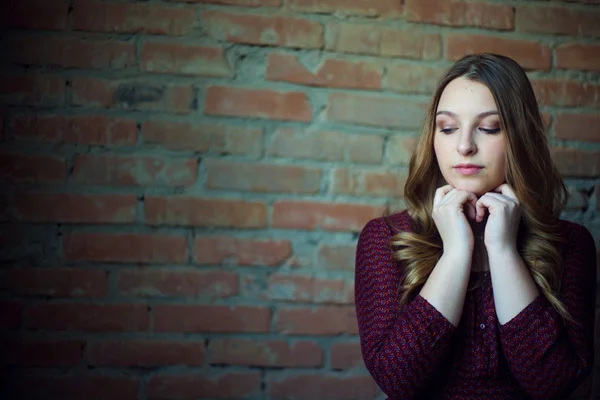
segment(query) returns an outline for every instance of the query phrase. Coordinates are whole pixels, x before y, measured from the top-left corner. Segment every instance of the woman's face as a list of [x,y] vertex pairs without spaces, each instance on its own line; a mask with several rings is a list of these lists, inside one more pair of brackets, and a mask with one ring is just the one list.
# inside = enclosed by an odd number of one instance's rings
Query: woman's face
[[[437,108],[434,137],[434,148],[440,170],[447,183],[458,189],[472,192],[479,197],[505,182],[505,172],[506,136],[500,127],[500,117],[492,93],[484,84],[463,78],[457,78],[450,82],[443,91]],[[456,168],[462,164],[473,164],[478,168]]]

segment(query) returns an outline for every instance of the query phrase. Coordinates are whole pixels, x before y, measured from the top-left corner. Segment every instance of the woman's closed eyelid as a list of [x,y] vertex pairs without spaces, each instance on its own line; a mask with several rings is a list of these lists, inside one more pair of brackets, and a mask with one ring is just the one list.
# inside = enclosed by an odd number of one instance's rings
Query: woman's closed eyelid
[[501,128],[497,126],[495,127],[479,127],[480,130],[491,133],[495,133],[500,132]]
[[[501,128],[497,127],[496,128],[478,127],[479,130],[485,132],[489,134],[494,134],[500,132]],[[458,129],[459,128],[453,127],[439,127],[440,132],[449,134]]]

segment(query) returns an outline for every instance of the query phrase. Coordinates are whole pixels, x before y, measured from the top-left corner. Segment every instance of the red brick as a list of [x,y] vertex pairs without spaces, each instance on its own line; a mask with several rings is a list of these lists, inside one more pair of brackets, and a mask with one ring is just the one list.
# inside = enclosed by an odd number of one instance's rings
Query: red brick
[[312,301],[313,295],[313,284],[314,278],[311,276],[273,274],[269,276],[267,284],[267,295],[264,297],[270,300],[299,302],[308,302]]
[[297,130],[290,128],[279,128],[274,133],[267,150],[269,155],[273,157],[280,157],[304,159],[312,159],[322,161],[345,161],[353,163],[380,163],[382,158],[383,144],[383,136],[366,134],[348,134],[336,131],[329,131]]
[[356,204],[337,204],[284,200],[273,203],[272,227],[277,228],[305,230],[350,231],[360,231],[369,220],[378,217],[380,217],[383,213],[384,206],[372,206]]
[[198,152],[209,152],[216,155],[241,155],[256,158],[261,157],[264,129],[241,126],[233,126],[209,124],[196,124],[184,122],[149,121],[142,124],[142,140],[148,144],[156,144],[172,150],[180,150]]
[[221,398],[228,399],[233,398],[260,397],[262,380],[260,371],[243,372],[234,372],[226,371],[215,373],[208,373],[203,371],[194,375],[163,375],[154,374],[150,378],[147,384],[147,392],[149,398],[164,399],[182,399],[207,398]]
[[546,79],[544,80],[532,80],[531,83],[536,95],[538,103],[542,105],[576,107],[600,107],[600,85],[589,83],[584,83],[571,80],[556,80]]
[[402,15],[403,11],[403,2],[395,0],[371,0],[367,2],[363,0],[288,0],[287,4],[292,10],[307,13],[330,14],[345,16],[390,17],[398,17]]
[[250,7],[277,7],[281,6],[283,0],[167,0],[173,2],[181,2],[194,3],[211,4],[236,5]]
[[326,50],[347,53],[374,55],[388,57],[398,57],[411,59],[438,60],[442,55],[440,34],[431,34],[413,29],[399,29],[385,28],[375,25],[330,22],[327,26],[327,33],[325,41]]
[[0,77],[0,103],[11,105],[63,105],[65,97],[65,79],[61,77],[46,75],[37,75],[37,76],[18,74],[2,74]]
[[69,116],[47,115],[34,115],[28,114],[15,116],[11,122],[11,128],[14,135],[33,138],[55,142],[94,145],[123,145],[134,146],[137,140],[137,129],[135,120],[109,118],[104,116]]
[[405,11],[405,19],[411,22],[416,22],[457,27],[474,27],[503,30],[513,30],[514,26],[514,12],[511,6],[449,0],[406,0]]
[[232,339],[216,339],[211,341],[209,350],[211,354],[210,363],[215,364],[240,365],[250,366],[273,367],[321,367],[323,363],[323,353],[321,348],[316,343],[308,341],[296,341],[291,345],[287,341],[279,340],[263,340],[230,338]]
[[148,368],[166,366],[202,366],[205,359],[204,341],[160,340],[146,340],[137,338],[135,339],[107,340],[92,341],[86,346],[87,360],[89,365],[105,367],[141,367]]
[[31,307],[28,311],[28,328],[32,329],[105,332],[147,331],[149,324],[147,304],[38,304]]
[[585,151],[560,147],[556,148],[551,148],[551,155],[561,175],[569,177],[587,177],[594,178],[600,174],[600,152]]
[[69,9],[69,2],[66,0],[58,0],[50,2],[43,0],[5,0],[0,5],[0,14],[2,15],[0,22],[3,27],[10,28],[19,28],[43,30],[64,30],[66,27]]
[[432,95],[437,85],[437,82],[446,70],[445,68],[433,67],[420,65],[392,64],[387,66],[387,81],[386,88],[402,93],[414,93]]
[[196,237],[194,243],[194,254],[193,259],[195,263],[200,264],[223,265],[256,266],[266,266],[273,267],[278,266],[292,255],[291,243],[286,240],[269,240],[247,239],[228,237],[223,236],[219,237]]
[[122,233],[118,234],[98,233],[69,233],[63,237],[63,255],[65,260],[72,261],[80,260],[100,262],[149,263],[184,263],[187,259],[186,238],[182,236],[175,236],[160,234],[132,234]]
[[203,11],[203,21],[210,36],[218,40],[223,40],[235,43],[260,44],[282,47],[319,49],[323,47],[323,28],[319,22],[296,18],[276,16],[268,16],[245,14],[236,14],[217,11]]
[[326,112],[326,120],[355,124],[391,128],[411,129],[415,130],[419,128],[426,113],[427,104],[423,103],[417,103],[393,97],[386,97],[371,95],[360,95],[345,93],[333,93],[328,96],[328,104]]
[[0,154],[0,181],[9,182],[56,184],[63,184],[66,180],[66,163],[63,158],[48,156],[40,156],[3,153],[5,154]]
[[330,364],[332,369],[346,370],[356,368],[364,369],[364,363],[361,352],[360,343],[336,343],[331,346],[330,355]]
[[105,156],[75,156],[72,175],[72,181],[77,184],[100,185],[139,186],[161,186],[172,187],[192,185],[197,179],[197,160],[192,158],[188,159],[175,159],[171,160],[157,157]]
[[338,304],[342,305],[355,303],[354,283],[353,280],[341,279],[315,279],[313,283],[313,302],[323,304]]
[[266,75],[267,80],[288,82],[311,86],[326,87],[354,88],[361,89],[380,89],[383,72],[383,66],[372,62],[350,61],[331,59],[326,59],[322,61],[314,73],[302,65],[296,56],[288,54],[269,54]]
[[311,167],[260,163],[232,162],[216,159],[206,159],[204,163],[206,167],[206,187],[210,189],[223,189],[239,191],[249,191],[263,193],[317,194],[320,190],[322,174],[322,169]]
[[206,91],[204,114],[208,115],[245,117],[291,121],[308,122],[312,121],[312,111],[307,97],[304,92],[283,92],[261,89],[250,89],[216,86],[211,86]]
[[108,288],[108,275],[106,271],[98,269],[82,268],[18,267],[20,268],[5,268],[0,271],[0,288],[16,295],[33,296],[64,297],[102,297],[106,295]]
[[333,336],[343,334],[358,334],[355,310],[353,306],[325,306],[314,309],[302,308],[280,308],[276,319],[277,323],[277,331],[283,334],[290,335],[308,335]]
[[3,224],[0,228],[0,260],[5,267],[12,264],[16,265],[44,264],[52,264],[58,255],[57,252],[57,243],[60,239],[61,234],[58,232],[53,232],[47,228],[54,226],[61,227],[54,224],[31,224],[15,223],[11,220],[7,223]]
[[125,69],[135,65],[135,45],[131,42],[121,42],[113,40],[90,40],[73,37],[39,36],[28,35],[13,37],[6,39],[6,46],[13,62],[21,64],[28,64],[48,66],[58,66],[66,68],[103,69]]
[[268,284],[268,299],[271,300],[301,302],[309,302],[327,304],[354,304],[354,286],[353,282],[342,279],[322,279],[309,276],[274,274],[269,277]]
[[499,38],[495,36],[472,35],[462,34],[449,34],[445,37],[446,51],[446,56],[448,60],[457,60],[468,54],[480,53],[484,52],[495,53],[507,56],[513,59],[517,62],[524,68],[530,70],[536,69],[543,70],[549,70],[551,63],[551,54],[550,49],[546,46],[541,45],[536,41],[530,41],[514,39]]
[[182,85],[170,83],[143,81],[111,80],[82,77],[72,79],[72,101],[74,105],[107,108],[119,108],[127,110],[144,111],[161,111],[179,114],[187,114],[194,109],[194,89],[189,85]]
[[323,245],[319,248],[317,256],[317,265],[319,270],[343,270],[353,272],[355,267],[354,267],[356,251],[356,245],[344,245],[338,244],[336,245]]
[[132,33],[140,33],[158,35],[186,35],[192,33],[195,23],[196,15],[193,9],[174,8],[142,3],[126,4],[113,3],[84,0],[76,0],[74,5],[73,20],[73,30],[99,32]]
[[0,328],[7,330],[13,329],[17,329],[21,326],[22,316],[22,305],[14,301],[3,299],[5,300],[0,300]]
[[139,378],[112,376],[90,375],[72,374],[68,376],[59,376],[49,377],[37,376],[33,374],[20,374],[19,379],[15,383],[15,387],[16,393],[25,398],[49,398],[72,399],[101,400],[109,398],[114,399],[132,400],[137,399],[141,383]]
[[559,46],[554,50],[555,54],[556,68],[594,71],[600,71],[600,45],[590,44],[568,43]]
[[97,194],[91,195],[63,193],[23,192],[18,192],[14,194],[15,204],[15,212],[18,219],[26,221],[44,222],[79,223],[134,223],[137,205],[137,197],[130,195],[107,195]]
[[594,142],[600,142],[600,115],[594,114],[585,114],[559,113],[556,116],[556,120],[554,126],[555,137],[561,139]]
[[357,196],[376,196],[389,198],[394,197],[398,198],[404,196],[404,187],[407,177],[404,173],[392,172],[386,172],[389,170],[368,170],[356,168],[334,168],[332,172],[331,187],[331,191],[334,195],[339,194],[343,194]]
[[158,305],[153,307],[154,324],[152,329],[156,332],[171,332],[184,333],[195,332],[228,333],[240,332],[245,333],[264,333],[269,331],[271,316],[271,312],[268,307],[239,306],[231,307],[224,305],[201,305],[197,306],[177,305]]
[[264,228],[266,224],[266,207],[265,203],[222,199],[204,199],[185,196],[161,197],[147,197],[145,201],[145,222],[151,225],[169,225],[202,226],[248,228]]
[[82,359],[85,342],[74,340],[47,340],[25,339],[5,339],[0,342],[0,348],[4,362],[10,365],[16,365],[34,367],[75,367]]
[[560,34],[589,37],[600,37],[600,26],[597,24],[600,19],[600,12],[592,9],[582,10],[572,9],[567,7],[539,6],[532,7],[528,6],[525,7],[518,7],[516,11],[516,22],[517,30],[521,32]]
[[389,163],[395,165],[408,165],[416,147],[417,138],[413,137],[402,136],[394,135],[389,138],[387,144],[385,156],[385,160]]
[[141,66],[142,71],[153,73],[162,73],[192,76],[223,77],[231,77],[233,73],[224,55],[223,49],[218,47],[196,46],[172,43],[152,42],[147,42],[143,44],[141,54]]
[[176,269],[172,267],[168,269],[144,268],[138,268],[134,270],[121,270],[119,277],[118,286],[121,293],[138,297],[178,297],[195,298],[199,296],[203,298],[225,298],[238,294],[238,276],[235,272],[217,271],[195,271],[188,268],[184,269]]
[[264,275],[259,276],[259,274],[254,271],[250,271],[247,273],[240,275],[240,298],[246,301],[264,301],[268,299],[268,297],[265,292],[265,279]]
[[376,384],[371,376],[348,376],[328,375],[321,373],[310,373],[312,374],[281,375],[281,377],[271,376],[268,379],[268,386],[269,398],[273,400],[281,400],[293,398],[295,400],[299,400],[326,399],[330,400],[359,399],[375,399],[380,392]]

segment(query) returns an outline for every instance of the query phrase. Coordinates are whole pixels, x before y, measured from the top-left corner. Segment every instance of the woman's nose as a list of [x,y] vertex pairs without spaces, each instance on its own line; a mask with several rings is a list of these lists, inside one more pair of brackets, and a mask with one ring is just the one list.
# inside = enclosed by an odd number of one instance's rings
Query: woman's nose
[[476,152],[477,150],[473,135],[469,133],[465,133],[460,135],[460,136],[457,148],[458,152],[462,155],[470,155]]

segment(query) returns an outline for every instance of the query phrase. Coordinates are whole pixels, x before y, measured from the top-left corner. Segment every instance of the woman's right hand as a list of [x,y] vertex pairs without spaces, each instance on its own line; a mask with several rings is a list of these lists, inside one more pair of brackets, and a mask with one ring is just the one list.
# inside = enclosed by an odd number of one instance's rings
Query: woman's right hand
[[433,205],[432,216],[442,240],[445,251],[469,251],[473,249],[474,243],[474,239],[472,230],[465,214],[465,207],[467,210],[468,217],[475,220],[477,198],[475,194],[470,192],[459,190],[450,185],[440,187],[436,190]]

